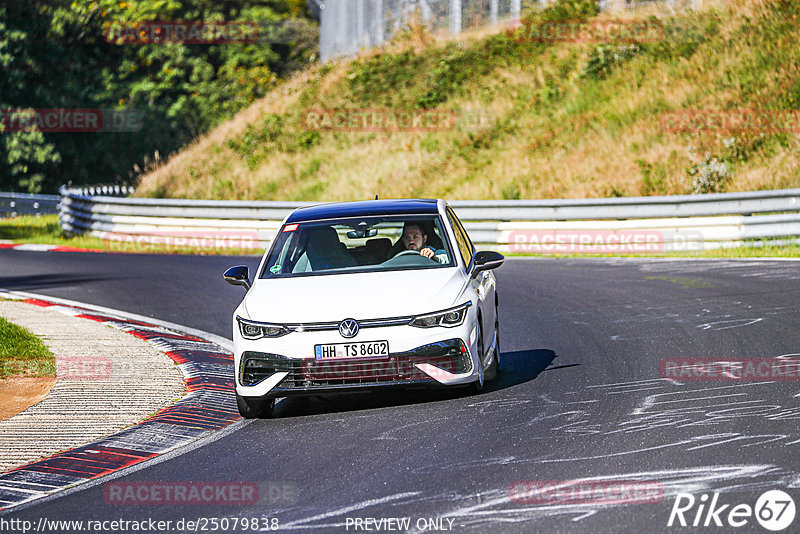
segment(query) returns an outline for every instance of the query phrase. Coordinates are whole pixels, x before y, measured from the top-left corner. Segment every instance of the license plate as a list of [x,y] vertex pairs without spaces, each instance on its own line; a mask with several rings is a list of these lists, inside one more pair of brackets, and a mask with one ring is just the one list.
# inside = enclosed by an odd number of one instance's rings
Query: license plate
[[385,356],[389,356],[389,352],[388,341],[383,341],[361,342],[333,344],[315,345],[315,360],[322,361],[357,358],[372,358]]

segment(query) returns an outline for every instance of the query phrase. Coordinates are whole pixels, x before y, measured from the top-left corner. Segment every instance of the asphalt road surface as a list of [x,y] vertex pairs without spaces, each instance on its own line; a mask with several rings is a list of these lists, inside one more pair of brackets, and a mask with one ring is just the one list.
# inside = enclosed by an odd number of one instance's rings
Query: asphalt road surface
[[[751,515],[739,529],[728,525],[730,509],[742,503],[752,507],[765,490],[784,490],[800,506],[800,381],[694,381],[661,379],[662,360],[679,358],[775,358],[800,354],[800,261],[539,260],[509,260],[497,272],[501,320],[501,372],[482,395],[471,396],[461,392],[415,392],[285,400],[278,404],[278,419],[258,420],[210,444],[135,472],[114,482],[239,481],[259,486],[257,503],[198,505],[113,505],[104,500],[104,484],[4,515],[1,519],[172,521],[172,532],[180,520],[201,520],[196,530],[214,532],[210,518],[229,518],[226,531],[234,531],[230,518],[254,519],[282,531],[363,532],[402,526],[388,518],[407,518],[410,531],[491,532],[769,532]],[[258,258],[38,253],[0,250],[0,288],[29,291],[111,307],[189,326],[230,338],[231,314],[244,292],[221,281],[224,268],[237,264],[257,265]],[[579,478],[597,495],[533,492],[548,481],[568,484]],[[667,526],[679,492],[697,499],[691,508],[687,496],[679,503],[689,526],[698,517],[698,527]],[[620,495],[599,490],[621,480],[639,484],[623,496],[638,502],[620,502]],[[771,500],[761,517],[787,508]],[[716,492],[716,509],[728,505],[718,516],[706,517]],[[800,532],[800,509],[798,515],[785,532]]]

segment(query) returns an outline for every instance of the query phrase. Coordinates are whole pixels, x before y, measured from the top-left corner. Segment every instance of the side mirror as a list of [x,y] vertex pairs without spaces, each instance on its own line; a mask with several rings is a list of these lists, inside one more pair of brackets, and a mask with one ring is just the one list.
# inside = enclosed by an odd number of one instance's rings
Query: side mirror
[[245,290],[249,290],[251,286],[249,279],[249,271],[247,266],[240,266],[242,265],[229,268],[223,275],[224,280],[229,284],[243,286]]
[[504,262],[504,255],[494,251],[480,251],[475,255],[474,263],[473,276],[477,275],[480,272],[497,268]]

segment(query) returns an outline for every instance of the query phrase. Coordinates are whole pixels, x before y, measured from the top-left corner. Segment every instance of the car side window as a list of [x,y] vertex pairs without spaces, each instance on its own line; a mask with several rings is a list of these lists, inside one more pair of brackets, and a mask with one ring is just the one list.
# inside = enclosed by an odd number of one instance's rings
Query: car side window
[[459,250],[464,263],[465,267],[467,269],[472,258],[474,247],[466,232],[455,214],[449,206],[447,208],[447,215],[453,228]]

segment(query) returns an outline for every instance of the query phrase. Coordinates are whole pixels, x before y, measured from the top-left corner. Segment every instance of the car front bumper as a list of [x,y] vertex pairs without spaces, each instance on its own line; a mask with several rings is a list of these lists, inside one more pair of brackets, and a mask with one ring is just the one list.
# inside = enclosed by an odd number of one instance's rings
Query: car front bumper
[[382,389],[394,387],[431,387],[464,384],[474,381],[476,376],[476,365],[466,341],[460,338],[451,338],[426,344],[401,352],[393,352],[388,356],[377,358],[359,358],[324,361],[317,361],[313,358],[291,358],[272,352],[245,350],[237,358],[237,393],[242,396],[263,398],[321,394]]

